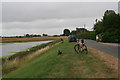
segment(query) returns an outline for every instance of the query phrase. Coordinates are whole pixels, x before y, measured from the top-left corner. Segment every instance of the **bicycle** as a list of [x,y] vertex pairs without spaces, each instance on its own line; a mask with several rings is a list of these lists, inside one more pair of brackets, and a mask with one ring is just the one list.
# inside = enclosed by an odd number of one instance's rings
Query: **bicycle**
[[83,53],[87,54],[88,53],[87,46],[86,47],[85,43],[80,43],[80,42],[74,46],[75,51],[78,53]]

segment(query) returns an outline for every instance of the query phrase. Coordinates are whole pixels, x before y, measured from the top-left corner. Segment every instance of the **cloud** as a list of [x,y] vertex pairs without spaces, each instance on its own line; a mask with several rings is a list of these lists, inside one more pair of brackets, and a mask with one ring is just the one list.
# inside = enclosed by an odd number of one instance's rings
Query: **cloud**
[[10,2],[11,3],[7,2],[8,3],[4,2],[2,7],[3,11],[2,10],[3,16],[3,22],[7,22],[20,21],[18,22],[32,21],[42,19],[52,19],[56,18],[54,19],[70,18],[84,18],[93,17],[102,16],[104,11],[107,9],[115,9],[117,7],[116,4],[117,3],[93,3],[85,2],[87,3],[81,2],[83,3],[78,2],[77,4],[77,2],[69,3],[70,2],[66,3],[58,3],[52,2],[54,3],[44,2],[35,3],[33,2],[34,3],[28,2],[17,2],[19,3],[13,2],[14,3]]
[[37,33],[41,34],[43,33],[54,34],[58,34],[62,33],[63,29],[67,28],[72,30],[76,28],[77,27],[83,27],[84,24],[86,24],[86,28],[90,30],[92,28],[96,18],[99,19],[101,18],[106,10],[109,9],[115,10],[117,13],[117,2],[108,3],[104,2],[94,3],[96,2],[58,2],[60,3],[54,2],[17,2],[3,2],[2,7],[2,11],[3,31],[3,35],[21,35],[27,33]]
[[[54,34],[59,34],[57,33],[61,34],[59,33],[63,34],[60,32],[64,30],[63,29],[67,28],[72,30],[76,28],[77,27],[83,27],[84,24],[86,24],[86,28],[90,30],[94,23],[96,18],[77,18],[73,19],[55,19],[39,20],[28,22],[13,22],[3,23],[3,33],[5,33],[9,32],[10,29],[11,32],[15,30],[15,31],[17,30],[18,32],[23,31],[24,33],[26,32],[30,32],[30,30],[33,34],[33,32],[36,33],[36,32],[41,34],[47,32],[45,33]],[[11,34],[10,32],[9,34]]]
[[120,15],[120,0],[118,3],[118,12]]
[[81,27],[85,24],[88,25],[92,24],[90,23],[94,24],[96,18],[74,18],[72,19],[51,19],[43,20],[39,20],[28,22],[11,22],[3,23],[3,29],[10,29],[8,30],[15,29],[41,29],[52,28],[56,28],[60,27],[64,28],[66,25],[66,27],[73,26],[78,27],[76,26]]

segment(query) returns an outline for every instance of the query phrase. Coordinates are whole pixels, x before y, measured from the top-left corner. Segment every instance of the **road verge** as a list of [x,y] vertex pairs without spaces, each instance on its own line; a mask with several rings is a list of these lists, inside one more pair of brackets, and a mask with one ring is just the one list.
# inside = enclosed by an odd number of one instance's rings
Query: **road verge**
[[109,67],[118,71],[118,58],[117,58],[106,53],[96,49],[89,47],[88,47],[90,52],[95,56],[99,58],[104,61],[104,65],[105,64]]

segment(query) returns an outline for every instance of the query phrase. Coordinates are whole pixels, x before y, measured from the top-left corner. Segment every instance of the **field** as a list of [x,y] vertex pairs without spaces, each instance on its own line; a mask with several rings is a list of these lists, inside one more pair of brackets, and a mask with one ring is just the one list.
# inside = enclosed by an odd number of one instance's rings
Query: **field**
[[[87,54],[77,54],[74,50],[74,48],[73,48],[76,43],[69,43],[66,39],[65,42],[58,45],[57,46],[50,49],[43,54],[42,54],[38,56],[30,62],[25,65],[22,67],[8,74],[3,76],[5,78],[116,78],[117,76],[117,70],[111,68],[105,64],[104,63],[105,61],[100,59],[99,56],[97,57],[93,54],[92,53],[88,47],[89,53]],[[60,50],[63,52],[63,55],[60,56],[59,57],[57,53],[59,49]]]
[[[63,37],[36,37],[24,38],[2,38],[2,41],[0,42],[4,43],[17,42],[26,42],[37,41],[41,41],[50,40],[54,40],[62,38],[68,38],[65,36]],[[0,40],[1,40],[1,39],[0,38]]]

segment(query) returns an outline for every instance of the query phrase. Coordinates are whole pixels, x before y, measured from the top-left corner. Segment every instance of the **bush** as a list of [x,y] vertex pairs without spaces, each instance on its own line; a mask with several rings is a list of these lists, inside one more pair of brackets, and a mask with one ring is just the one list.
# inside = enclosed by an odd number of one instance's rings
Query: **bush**
[[107,32],[106,31],[102,37],[102,41],[105,42],[116,43],[120,43],[120,38],[118,34],[114,31],[110,32],[112,33]]
[[84,39],[88,39],[95,40],[95,32],[94,31],[90,31],[88,32],[84,32],[75,34],[77,35],[77,38]]

